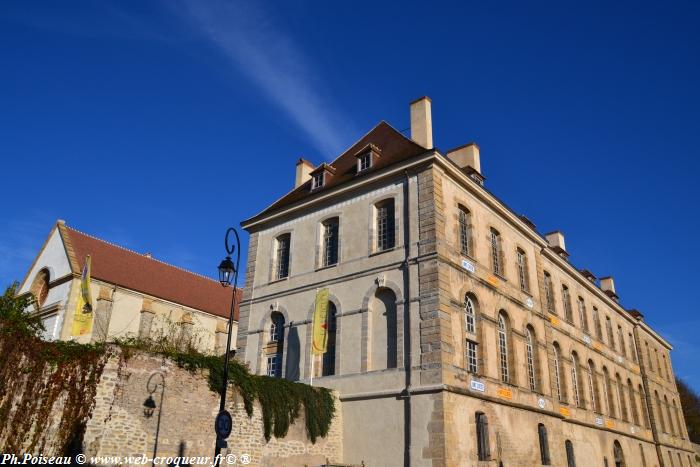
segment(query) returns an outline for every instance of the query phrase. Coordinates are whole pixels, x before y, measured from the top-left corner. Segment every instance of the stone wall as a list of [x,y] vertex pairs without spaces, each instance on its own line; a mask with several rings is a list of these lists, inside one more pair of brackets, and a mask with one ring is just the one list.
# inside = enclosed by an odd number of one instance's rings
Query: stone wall
[[[210,390],[205,372],[192,373],[161,357],[138,353],[120,365],[117,357],[111,358],[106,365],[97,389],[95,406],[84,436],[84,448],[86,456],[153,456],[156,439],[158,456],[213,456],[215,436],[213,424],[219,405],[219,395]],[[336,417],[327,437],[318,439],[314,445],[307,438],[303,411],[284,439],[272,439],[267,443],[264,437],[262,417],[259,405],[255,404],[253,416],[249,418],[244,409],[242,397],[231,388],[228,394],[228,409],[235,421],[226,452],[239,456],[250,455],[250,466],[290,466],[318,465],[326,461],[340,462],[342,458],[342,418],[338,402]],[[152,396],[157,406],[151,418],[145,416],[143,404],[149,395],[148,382],[152,375],[151,388],[157,387]],[[159,374],[163,375],[166,387],[161,387]]]

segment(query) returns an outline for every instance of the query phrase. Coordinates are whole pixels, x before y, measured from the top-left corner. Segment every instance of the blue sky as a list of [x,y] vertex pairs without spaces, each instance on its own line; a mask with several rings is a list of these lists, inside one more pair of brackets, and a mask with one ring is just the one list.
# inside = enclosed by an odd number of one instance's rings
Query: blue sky
[[302,155],[316,163],[329,160],[383,118],[400,130],[408,128],[408,102],[424,94],[432,97],[435,145],[444,150],[473,140],[479,143],[488,187],[517,211],[528,215],[542,231],[563,230],[572,262],[601,276],[613,274],[624,306],[641,309],[648,321],[676,346],[673,356],[676,372],[700,390],[697,293],[700,250],[694,240],[699,230],[700,112],[700,4],[688,2],[641,3],[637,2],[454,2],[264,2],[175,0],[167,1],[3,2],[0,10],[0,156],[3,174],[0,192],[5,202],[0,240],[0,280],[7,284],[22,277],[57,217],[75,228],[210,276],[223,255],[224,229],[258,212],[293,186],[295,160]]

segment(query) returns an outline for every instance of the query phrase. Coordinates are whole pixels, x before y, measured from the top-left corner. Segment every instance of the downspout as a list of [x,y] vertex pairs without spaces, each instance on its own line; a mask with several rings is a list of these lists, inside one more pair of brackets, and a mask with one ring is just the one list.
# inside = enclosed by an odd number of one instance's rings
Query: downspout
[[411,369],[412,365],[411,346],[410,308],[411,304],[410,283],[410,268],[409,264],[410,254],[410,224],[409,219],[410,215],[409,198],[409,175],[407,171],[404,171],[405,179],[403,186],[403,215],[404,219],[403,228],[403,238],[405,254],[405,258],[402,266],[403,270],[403,287],[404,291],[403,322],[403,360],[405,376],[405,387],[400,396],[404,403],[404,467],[410,467],[411,463]]

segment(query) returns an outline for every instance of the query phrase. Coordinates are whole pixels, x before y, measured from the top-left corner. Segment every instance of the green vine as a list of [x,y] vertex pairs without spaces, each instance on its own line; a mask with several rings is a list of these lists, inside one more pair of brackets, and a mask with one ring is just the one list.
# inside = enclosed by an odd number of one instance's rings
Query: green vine
[[[230,360],[228,379],[238,390],[242,396],[246,413],[252,417],[254,403],[257,399],[261,407],[265,440],[269,441],[273,435],[277,438],[285,437],[291,424],[299,417],[301,407],[303,407],[307,436],[314,444],[318,437],[326,437],[335,413],[334,396],[330,390],[320,387],[313,387],[300,383],[264,376],[252,375],[245,366],[235,360]],[[224,357],[220,356],[205,355],[192,348],[181,351],[162,341],[142,341],[131,339],[119,341],[127,358],[136,349],[162,355],[172,360],[180,367],[192,372],[204,370],[208,373],[208,383],[211,390],[220,394],[223,384]]]

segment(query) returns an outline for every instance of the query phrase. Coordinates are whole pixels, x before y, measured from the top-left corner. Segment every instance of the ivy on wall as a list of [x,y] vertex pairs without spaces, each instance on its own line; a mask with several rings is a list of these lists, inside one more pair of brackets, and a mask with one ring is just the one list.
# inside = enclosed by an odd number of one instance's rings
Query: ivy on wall
[[[39,337],[43,329],[39,318],[25,311],[34,304],[31,296],[16,297],[16,284],[0,296],[0,418],[0,452],[20,454],[26,452],[53,452],[59,454],[69,454],[73,446],[80,445],[87,421],[94,406],[96,389],[107,359],[117,352],[122,363],[135,351],[142,351],[167,357],[183,368],[193,372],[202,370],[208,373],[208,382],[211,391],[220,392],[223,382],[224,357],[201,354],[192,346],[164,335],[156,339],[142,340],[129,339],[115,342],[115,346],[79,344],[71,342],[46,342]],[[234,385],[242,396],[247,416],[252,416],[255,401],[261,406],[265,440],[285,437],[291,424],[295,422],[303,411],[308,437],[314,444],[318,437],[326,437],[335,413],[334,395],[327,389],[264,376],[252,375],[244,365],[232,359],[229,363],[229,383]]]

